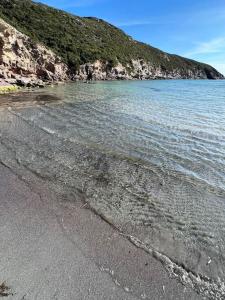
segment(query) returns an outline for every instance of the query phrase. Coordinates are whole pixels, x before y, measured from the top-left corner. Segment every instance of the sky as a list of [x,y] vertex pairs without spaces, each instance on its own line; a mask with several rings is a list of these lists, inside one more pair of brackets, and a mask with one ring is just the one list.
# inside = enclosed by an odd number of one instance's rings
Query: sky
[[79,16],[93,16],[103,19],[120,28],[135,39],[149,44],[162,50],[170,53],[177,54],[213,65],[217,69],[225,75],[225,0],[37,0],[40,2],[62,9]]

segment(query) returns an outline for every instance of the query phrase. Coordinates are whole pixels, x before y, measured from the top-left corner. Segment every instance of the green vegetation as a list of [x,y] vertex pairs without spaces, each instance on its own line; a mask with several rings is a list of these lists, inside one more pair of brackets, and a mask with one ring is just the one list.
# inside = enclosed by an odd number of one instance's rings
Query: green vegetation
[[0,94],[10,93],[11,92],[15,92],[19,90],[19,87],[18,86],[10,85],[8,86],[0,86]]
[[205,64],[200,63],[174,55],[169,55],[151,46],[135,41],[121,30],[110,24],[102,20],[94,18],[81,18],[39,3],[34,3],[30,0],[0,0],[0,17],[13,26],[36,41],[41,42],[63,58],[64,62],[68,64],[71,69],[77,69],[79,65],[88,62],[92,62],[98,59],[109,62],[113,66],[119,61],[124,65],[130,63],[131,59],[143,59],[152,63],[153,65],[162,67],[169,71],[175,69],[179,69],[180,73],[186,73],[187,69],[196,70],[204,70],[209,78],[211,71],[216,72],[216,70]]

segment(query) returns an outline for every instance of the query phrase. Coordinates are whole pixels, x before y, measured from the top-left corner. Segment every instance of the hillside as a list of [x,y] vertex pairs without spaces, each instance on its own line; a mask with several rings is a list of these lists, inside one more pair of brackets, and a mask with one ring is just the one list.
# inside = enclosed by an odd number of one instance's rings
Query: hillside
[[38,3],[34,3],[30,0],[0,0],[0,17],[15,28],[35,41],[43,44],[59,55],[68,66],[71,74],[76,79],[83,79],[89,76],[99,79],[112,79],[116,78],[125,79],[139,78],[143,79],[158,78],[201,78],[216,79],[224,77],[210,66],[202,63],[180,57],[176,55],[171,55],[148,45],[135,41],[121,30],[110,24],[102,20],[94,18],[82,18]]

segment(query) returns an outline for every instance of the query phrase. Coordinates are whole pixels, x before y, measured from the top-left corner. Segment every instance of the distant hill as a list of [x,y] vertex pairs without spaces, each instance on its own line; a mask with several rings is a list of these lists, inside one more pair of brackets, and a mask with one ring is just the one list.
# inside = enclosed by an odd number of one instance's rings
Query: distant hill
[[97,79],[128,79],[137,78],[141,79],[162,78],[191,78],[218,79],[224,77],[216,70],[208,65],[175,55],[168,54],[160,50],[146,44],[135,41],[121,30],[110,24],[100,19],[89,17],[83,18],[28,0],[0,0],[0,17],[19,31],[28,36],[33,40],[43,44],[63,59],[64,63],[68,65],[71,75],[78,79],[95,77]]

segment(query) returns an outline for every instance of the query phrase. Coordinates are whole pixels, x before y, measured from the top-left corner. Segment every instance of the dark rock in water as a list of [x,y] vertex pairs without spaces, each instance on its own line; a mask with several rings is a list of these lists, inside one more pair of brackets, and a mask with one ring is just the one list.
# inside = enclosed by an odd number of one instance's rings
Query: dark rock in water
[[24,87],[31,87],[32,86],[31,81],[29,78],[21,78],[16,80],[17,85]]
[[62,99],[54,95],[41,93],[37,92],[25,92],[21,91],[23,92],[18,92],[14,93],[6,94],[1,95],[0,100],[0,107],[24,107],[29,106],[44,105],[48,103],[57,102],[61,100]]
[[36,87],[36,86],[41,88],[45,86],[44,82],[41,80],[33,80],[29,78],[23,77],[21,78],[16,80],[16,84],[22,87]]
[[35,101],[40,102],[46,103],[49,102],[59,101],[62,100],[58,97],[53,95],[48,94],[44,94],[42,95],[38,95],[35,97]]

